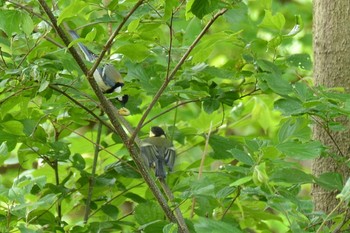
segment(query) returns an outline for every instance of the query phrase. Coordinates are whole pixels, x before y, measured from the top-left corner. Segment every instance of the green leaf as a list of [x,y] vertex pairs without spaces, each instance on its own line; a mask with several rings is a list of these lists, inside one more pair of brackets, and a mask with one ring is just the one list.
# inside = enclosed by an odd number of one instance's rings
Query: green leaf
[[272,15],[271,11],[267,10],[265,10],[265,14],[264,18],[262,22],[259,26],[263,28],[272,29],[274,29],[280,31],[282,30],[285,24],[285,19],[283,14],[279,13],[279,12],[274,15]]
[[38,92],[42,92],[42,91],[46,90],[50,83],[49,81],[45,80],[43,80],[40,84],[40,86]]
[[178,229],[178,225],[175,223],[170,223],[166,225],[163,229],[163,233],[175,233],[179,232]]
[[228,151],[232,154],[232,155],[234,158],[243,163],[251,166],[254,165],[254,160],[245,152],[235,148],[232,149]]
[[207,14],[208,14],[215,10],[218,6],[218,0],[194,0],[194,1],[191,7],[191,12],[196,16],[201,19]]
[[237,180],[232,183],[231,186],[239,186],[248,182],[252,180],[252,176],[246,176],[248,177],[244,177]]
[[268,87],[274,92],[280,95],[285,96],[291,93],[292,93],[293,89],[291,84],[287,81],[282,78],[283,77],[276,74],[259,73],[261,74],[257,74],[257,78],[267,84]]
[[17,153],[19,164],[25,169],[32,169],[33,167],[33,163],[37,160],[38,156],[34,148],[29,148],[23,144],[22,144]]
[[60,25],[63,21],[64,20],[73,17],[77,16],[83,11],[86,6],[87,8],[87,6],[86,2],[82,1],[70,1],[71,4],[63,9],[57,20],[58,25]]
[[21,34],[23,32],[28,35],[33,32],[34,26],[33,22],[30,16],[26,13],[20,11],[14,10],[6,10],[2,9],[0,12],[0,29],[4,31],[8,36],[12,36],[15,33]]
[[286,168],[275,171],[270,177],[270,181],[278,182],[282,182],[294,184],[300,184],[311,183],[313,182],[313,178],[312,175],[306,173],[298,169],[292,168]]
[[320,175],[321,176],[315,178],[316,183],[324,188],[328,190],[342,190],[343,186],[343,179],[341,174],[333,172],[327,172],[329,173],[324,173]]
[[224,92],[219,95],[218,100],[224,104],[228,105],[229,106],[233,106],[234,101],[240,98],[240,96],[238,92],[234,91],[226,91],[228,92]]
[[286,61],[287,61],[287,64],[292,65],[290,66],[298,67],[305,70],[312,70],[312,63],[311,58],[309,54],[293,54],[288,57]]
[[262,59],[258,59],[260,60],[257,60],[257,64],[261,70],[263,70],[265,72],[273,73],[280,76],[282,72],[281,71],[279,67],[277,65],[270,61]]
[[135,207],[135,220],[141,225],[148,224],[146,223],[151,223],[157,221],[159,221],[164,218],[164,215],[162,210],[155,202],[149,201],[147,202],[141,203]]
[[106,205],[101,206],[101,210],[107,215],[112,218],[115,219],[117,218],[119,213],[119,209],[113,205],[109,204],[104,204]]
[[302,31],[304,26],[303,21],[300,15],[296,15],[295,18],[295,24],[291,31],[286,35],[283,36],[286,37],[292,37],[299,33],[301,31]]
[[135,32],[139,25],[140,21],[140,19],[136,19],[132,21],[131,21],[128,26],[128,31],[131,32]]
[[128,44],[129,45],[124,45],[119,47],[117,50],[117,52],[123,54],[134,62],[137,63],[139,63],[146,59],[150,54],[149,48],[148,48],[143,44],[134,44],[130,45]]
[[3,161],[7,158],[9,153],[7,145],[7,141],[5,141],[1,143],[0,148],[0,163],[2,164]]
[[241,233],[242,231],[234,225],[223,221],[216,221],[209,218],[199,217],[195,224],[194,225],[196,232],[201,232],[220,233],[224,233],[222,232],[229,233]]
[[255,184],[255,185],[260,186],[262,184],[266,184],[269,178],[268,177],[266,170],[266,163],[264,162],[257,165],[254,168],[252,179]]
[[11,121],[8,121],[1,123],[1,127],[2,126],[4,131],[14,135],[20,136],[24,136],[24,131],[23,133],[24,128],[23,124],[21,122],[13,120],[9,120]]
[[178,1],[176,0],[167,0],[165,1],[164,14],[164,20],[168,20],[172,15],[173,13],[173,9],[178,5]]
[[214,151],[213,158],[216,159],[225,159],[232,158],[232,156],[230,152],[229,151],[233,148],[237,147],[238,145],[238,143],[234,140],[230,138],[224,137],[217,135],[211,135],[209,139],[209,145],[211,146]]
[[214,98],[208,98],[210,97],[203,99],[203,107],[204,111],[208,113],[209,114],[210,114],[219,109],[220,108],[220,104],[219,100],[218,100]]
[[94,41],[96,37],[97,31],[94,27],[90,32],[88,32],[86,36],[85,35],[85,39],[89,42],[93,42]]
[[291,140],[298,139],[302,141],[310,139],[311,135],[311,130],[309,126],[309,122],[306,118],[302,117],[299,117],[295,118],[289,118],[283,123],[278,132],[278,141],[281,143]]
[[338,198],[342,201],[346,201],[344,202],[349,203],[350,199],[350,178],[348,178],[346,183],[343,188],[340,194],[339,194],[335,197]]
[[27,219],[34,224],[42,225],[46,225],[51,226],[55,225],[55,217],[50,211],[44,210],[33,210],[28,214]]
[[82,170],[85,168],[85,161],[83,157],[82,158],[81,154],[75,153],[72,158],[74,160],[72,161],[73,167],[74,167],[79,170],[81,171]]
[[65,161],[69,158],[70,154],[71,153],[69,148],[67,144],[63,142],[59,141],[55,141],[57,142],[49,143],[51,150],[46,154],[49,156],[60,161]]
[[289,98],[285,98],[277,100],[274,104],[274,108],[277,110],[281,111],[282,113],[283,114],[287,116],[292,115],[298,115],[306,112],[306,111],[301,101],[295,98],[291,98],[287,97]]
[[287,142],[279,144],[275,147],[282,153],[289,157],[291,157],[297,159],[305,160],[317,158],[321,154],[322,150],[322,146],[321,143],[315,141],[311,142],[299,143],[301,142],[292,141],[294,142]]

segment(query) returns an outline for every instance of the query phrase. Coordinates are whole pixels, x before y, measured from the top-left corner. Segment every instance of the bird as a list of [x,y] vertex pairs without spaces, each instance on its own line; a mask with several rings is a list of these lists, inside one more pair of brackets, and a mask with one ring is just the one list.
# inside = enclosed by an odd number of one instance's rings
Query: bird
[[[114,92],[116,93],[120,93],[123,86],[124,86],[124,82],[121,75],[117,70],[112,64],[105,64],[97,67],[93,74],[94,79],[103,93],[109,94]],[[86,60],[90,62],[94,62],[98,56],[92,52],[84,45],[80,42],[77,43]],[[125,108],[126,103],[128,102],[129,96],[125,94],[121,96],[117,96],[117,100],[121,103],[122,107],[118,112],[122,115],[128,115],[130,114],[129,110]],[[73,40],[80,39],[79,35],[73,30],[69,30],[69,34],[70,34]]]
[[162,128],[157,126],[152,126],[148,138],[142,140],[140,148],[141,156],[145,159],[146,163],[149,167],[155,167],[155,176],[160,179],[165,179],[167,174],[165,168],[166,165],[171,172],[173,170],[174,162],[175,162],[176,152],[174,147],[171,141],[167,138],[165,133]]

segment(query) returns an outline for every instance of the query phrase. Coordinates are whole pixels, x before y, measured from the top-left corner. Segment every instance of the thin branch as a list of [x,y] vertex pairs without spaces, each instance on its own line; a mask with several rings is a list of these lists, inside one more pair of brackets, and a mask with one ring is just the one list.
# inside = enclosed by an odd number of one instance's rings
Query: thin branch
[[343,220],[338,225],[333,231],[332,233],[337,233],[341,232],[341,228],[349,221],[349,209],[347,208],[345,212]]
[[[95,80],[91,76],[93,72],[89,74],[89,71],[73,46],[67,49],[71,52],[73,57],[78,64],[81,69],[86,76],[91,86],[99,100],[104,111],[108,116],[111,122],[117,133],[130,153],[130,155],[134,161],[140,172],[143,177],[163,210],[168,219],[173,222],[177,222],[180,226],[177,219],[173,213],[168,205],[166,200],[157,186],[153,179],[148,172],[148,170],[141,157],[138,150],[133,143],[129,143],[129,139],[126,133],[118,120],[115,107],[106,98],[98,86]],[[47,4],[45,0],[38,0],[40,4],[50,19],[56,31],[63,41],[68,48],[69,40],[61,28],[57,25],[57,21]],[[138,6],[141,5],[142,1],[139,1],[137,4],[128,15],[130,16],[133,11],[135,11]],[[121,28],[120,25],[112,36],[117,33],[118,33]],[[111,44],[114,37],[111,37],[113,39],[107,44]],[[108,47],[105,47],[104,51],[107,51]]]
[[168,25],[169,29],[169,41],[168,58],[168,62],[167,66],[166,79],[169,79],[170,70],[171,60],[172,51],[173,41],[173,20],[174,14],[173,11],[170,19],[170,24]]
[[187,105],[186,104],[200,101],[200,99],[196,99],[194,100],[190,100],[179,103],[172,107],[162,112],[151,118],[147,121],[144,122],[141,128],[148,124],[157,118],[177,108],[183,105]]
[[97,164],[98,157],[100,150],[100,145],[102,129],[102,124],[103,123],[99,122],[97,131],[97,135],[95,147],[94,156],[92,166],[92,170],[91,175],[89,178],[89,184],[87,197],[85,210],[84,217],[84,221],[85,225],[88,221],[90,212],[91,197],[92,199],[93,190],[95,183],[95,176]]
[[119,197],[130,191],[130,190],[139,186],[145,183],[143,182],[141,182],[137,184],[124,190],[120,193],[109,200],[107,201],[93,212],[91,213],[89,217],[91,217],[101,210],[102,206],[103,206],[112,202]]
[[329,137],[338,151],[342,158],[345,158],[346,157],[341,150],[338,144],[334,138],[329,130],[328,124],[326,124],[326,125],[319,121],[317,119],[315,116],[311,115],[312,119],[318,124],[319,124]]
[[335,210],[336,211],[340,208],[343,203],[344,205],[343,201],[339,201],[338,205],[328,214],[320,226],[316,232],[316,233],[320,233],[323,227],[329,219],[334,212],[335,214]]
[[[178,223],[179,228],[180,232],[187,233],[189,233],[189,231],[184,219],[184,218],[178,205],[177,207],[176,205],[175,209],[175,213],[177,217]],[[159,180],[163,190],[167,197],[170,202],[174,202],[174,196],[172,192],[166,183],[164,179],[159,178]]]
[[[203,170],[206,154],[207,156],[207,153],[209,145],[209,141],[212,130],[212,120],[210,123],[209,131],[208,129],[208,134],[206,135],[206,139],[204,149],[203,151],[201,160],[198,175],[198,181],[202,176]],[[191,214],[191,218],[195,217],[194,216],[194,211],[196,203],[196,201],[195,197],[193,197],[192,202]]]
[[227,213],[230,208],[231,208],[235,201],[240,195],[240,191],[241,191],[240,187],[236,188],[238,189],[237,192],[236,196],[233,198],[229,205],[225,210],[221,218],[222,221],[223,219]]
[[167,87],[170,82],[175,76],[178,71],[186,60],[191,52],[201,39],[204,36],[211,26],[216,20],[218,18],[226,12],[228,10],[225,8],[216,13],[213,17],[206,25],[200,33],[195,39],[184,54],[167,78],[165,78],[164,82],[155,95],[153,99],[145,111],[140,120],[134,131],[133,135],[131,135],[129,142],[129,144],[132,144],[137,134],[140,130],[142,126],[148,115],[154,106],[158,101],[158,100]]

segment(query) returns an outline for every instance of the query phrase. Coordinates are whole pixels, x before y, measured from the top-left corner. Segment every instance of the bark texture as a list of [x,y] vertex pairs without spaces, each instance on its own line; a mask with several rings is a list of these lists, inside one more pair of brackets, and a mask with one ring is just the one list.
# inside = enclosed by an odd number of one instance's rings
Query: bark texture
[[[314,76],[315,84],[330,87],[345,87],[348,93],[350,89],[350,0],[327,1],[321,0],[313,0],[314,19],[313,26],[314,66]],[[330,148],[330,152],[341,156],[349,157],[350,151],[350,130],[338,133],[331,132],[334,142],[323,128],[315,124],[313,131],[314,139],[319,140]],[[343,163],[338,162],[330,157],[322,157],[314,160],[312,168],[313,173],[316,177],[325,172],[340,172],[343,176],[344,182],[348,179],[350,172],[349,168]],[[319,210],[328,213],[337,205],[338,201],[335,197],[337,193],[333,192],[328,192],[315,184],[312,191],[313,201],[315,205],[315,210]],[[349,126],[349,122],[345,119],[336,119]]]

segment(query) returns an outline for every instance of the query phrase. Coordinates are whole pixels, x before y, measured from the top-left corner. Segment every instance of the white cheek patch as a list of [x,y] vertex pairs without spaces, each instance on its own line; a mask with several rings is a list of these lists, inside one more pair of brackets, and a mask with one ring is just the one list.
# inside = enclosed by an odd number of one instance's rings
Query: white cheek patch
[[119,93],[121,92],[122,88],[121,86],[120,86],[116,88],[115,87],[114,92]]

